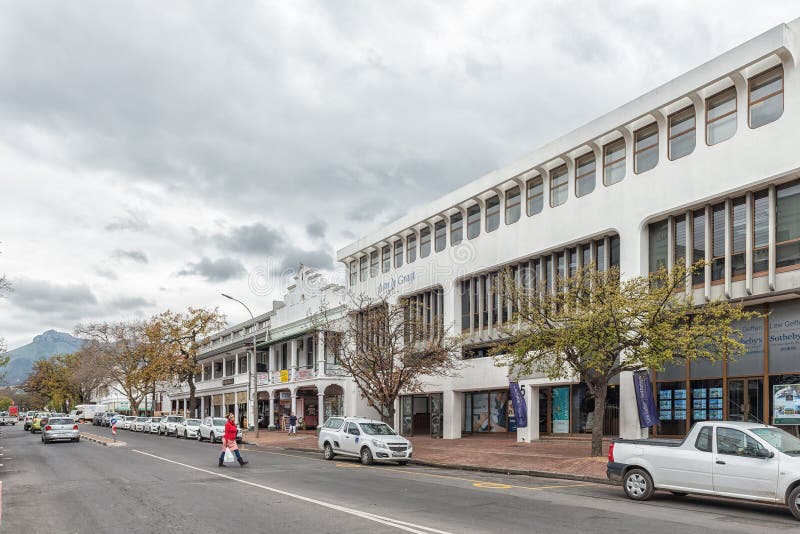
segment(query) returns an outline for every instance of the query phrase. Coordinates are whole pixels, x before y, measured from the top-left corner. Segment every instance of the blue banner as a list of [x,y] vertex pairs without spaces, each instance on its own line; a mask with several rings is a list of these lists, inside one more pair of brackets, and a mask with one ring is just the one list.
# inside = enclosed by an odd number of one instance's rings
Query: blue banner
[[648,371],[636,371],[633,375],[634,386],[638,409],[641,428],[647,428],[656,425],[659,421],[651,383]]
[[509,393],[513,406],[516,424],[516,427],[521,428],[527,427],[527,408],[525,398],[523,397],[518,383],[514,382],[509,382]]

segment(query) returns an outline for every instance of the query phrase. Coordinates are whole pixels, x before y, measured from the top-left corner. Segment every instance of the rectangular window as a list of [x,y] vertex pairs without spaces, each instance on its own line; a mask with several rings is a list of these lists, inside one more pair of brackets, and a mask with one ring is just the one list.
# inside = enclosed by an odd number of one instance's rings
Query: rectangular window
[[690,106],[669,116],[669,142],[668,146],[669,150],[669,160],[676,160],[693,152],[696,144],[696,133],[695,110],[694,106]]
[[467,239],[473,239],[480,235],[480,208],[478,205],[474,205],[468,208],[467,215]]
[[367,269],[368,263],[368,259],[366,255],[360,258],[360,281],[363,282],[367,280],[368,276],[367,277],[368,272]]
[[550,206],[555,207],[563,204],[566,202],[568,193],[568,183],[567,168],[565,164],[559,167],[550,171]]
[[354,286],[356,284],[357,280],[357,262],[355,261],[351,261],[350,264],[350,273],[349,280],[350,286]]
[[659,158],[658,147],[658,127],[656,122],[635,132],[634,157],[634,172],[638,174],[650,170],[656,166]]
[[488,275],[481,275],[480,278],[481,300],[477,301],[482,303],[482,307],[481,311],[483,324],[483,328],[488,328],[489,312],[488,314],[489,301],[490,285],[491,283]]
[[[692,225],[693,236],[692,243],[693,249],[692,260],[692,264],[705,259],[705,209],[700,209],[693,212]],[[692,274],[692,283],[694,287],[701,286],[705,283],[705,269],[701,268]]]
[[473,328],[477,330],[479,326],[480,302],[479,296],[480,284],[480,276],[472,279],[471,283],[471,287],[473,302],[473,313],[472,317],[473,323]]
[[619,267],[620,263],[620,239],[618,235],[609,237],[609,262],[611,267]]
[[660,221],[649,225],[649,272],[653,273],[667,268],[668,236],[668,221]]
[[749,124],[751,128],[756,128],[775,121],[782,115],[784,103],[783,88],[783,67],[778,66],[749,80]]
[[422,259],[430,255],[431,249],[431,233],[430,228],[427,226],[420,231],[420,239],[419,254]]
[[382,246],[381,257],[382,267],[382,272],[385,273],[389,272],[391,265],[391,249],[389,245]]
[[789,267],[800,263],[800,180],[776,188],[776,268]]
[[745,258],[746,236],[746,201],[744,197],[732,200],[730,217],[731,225],[731,249],[732,253],[731,260],[731,274],[733,279],[744,276],[746,272]]
[[549,293],[552,293],[554,288],[553,279],[553,268],[552,255],[547,255],[545,259],[544,266],[544,281],[545,285],[544,290]]
[[737,127],[737,108],[736,87],[731,87],[707,99],[706,104],[706,143],[709,145],[714,145],[731,138],[735,134]]
[[566,264],[565,257],[566,251],[561,253],[557,254],[557,276],[556,287],[560,286],[560,282],[564,280],[566,275]]
[[674,223],[673,250],[674,256],[674,260],[676,264],[680,262],[686,265],[686,219],[683,215],[675,218]]
[[567,253],[569,257],[568,265],[569,267],[568,274],[569,278],[573,278],[576,275],[577,271],[578,249],[571,249],[566,251],[566,255]]
[[412,263],[416,260],[417,250],[417,244],[416,235],[412,234],[407,237],[407,263]]
[[436,252],[441,252],[446,248],[447,236],[447,232],[446,225],[445,221],[437,221],[434,226],[434,247]]
[[591,245],[587,244],[582,247],[582,267],[584,268],[588,267],[591,263]]
[[402,240],[399,240],[394,243],[394,267],[397,268],[401,267],[403,264],[403,244]]
[[487,233],[495,231],[499,227],[500,221],[500,204],[499,197],[496,195],[486,200],[486,219],[485,221]]
[[450,245],[454,246],[460,243],[463,239],[463,217],[461,213],[456,213],[450,217]]
[[753,272],[754,276],[758,274],[764,274],[768,271],[769,253],[769,206],[768,191],[764,190],[753,194]]
[[461,282],[460,286],[461,292],[461,326],[462,332],[468,332],[470,328],[470,281],[466,280]]
[[711,231],[712,241],[712,258],[711,263],[712,281],[717,281],[724,280],[725,274],[725,203],[720,203],[712,207]]
[[532,216],[541,212],[543,208],[543,179],[540,175],[526,182],[526,198],[527,212],[528,216]]
[[604,160],[603,164],[604,170],[604,185],[609,186],[622,181],[624,178],[626,170],[625,164],[626,148],[624,139],[620,139],[604,146]]
[[597,270],[601,271],[605,271],[607,267],[606,263],[605,250],[605,241],[600,239],[597,243],[597,253],[596,260]]
[[378,272],[379,262],[378,251],[374,251],[370,253],[370,278],[377,276]]
[[513,224],[519,220],[521,213],[521,196],[519,187],[515,187],[505,192],[505,224]]
[[577,198],[591,193],[595,188],[596,176],[596,164],[594,154],[591,153],[581,158],[577,159],[575,173],[575,194]]

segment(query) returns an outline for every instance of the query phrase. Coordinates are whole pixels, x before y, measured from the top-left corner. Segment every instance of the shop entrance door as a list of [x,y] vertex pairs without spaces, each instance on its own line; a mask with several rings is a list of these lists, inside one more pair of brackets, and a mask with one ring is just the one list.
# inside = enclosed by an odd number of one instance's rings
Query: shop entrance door
[[744,379],[730,379],[727,381],[728,393],[728,415],[727,419],[730,421],[741,421],[761,423],[763,418],[764,399],[763,390],[763,378],[746,378]]
[[431,422],[430,403],[427,395],[421,396],[414,395],[412,403],[413,414],[412,417],[412,431],[413,435],[423,435],[430,434],[431,428]]

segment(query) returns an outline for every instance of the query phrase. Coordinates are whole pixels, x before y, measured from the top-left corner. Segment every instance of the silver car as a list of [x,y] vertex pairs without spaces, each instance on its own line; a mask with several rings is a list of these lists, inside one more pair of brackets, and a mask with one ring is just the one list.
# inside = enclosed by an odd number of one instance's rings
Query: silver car
[[[212,442],[221,442],[225,432],[224,428],[226,423],[226,419],[221,417],[206,417],[201,423],[198,428],[197,437],[198,441],[202,441],[206,438]],[[242,443],[242,429],[237,427],[237,432],[236,443]]]
[[45,425],[43,426],[41,439],[44,444],[59,440],[77,442],[80,438],[79,426],[69,417],[50,417]]
[[191,438],[196,438],[198,434],[198,430],[201,420],[199,419],[186,419],[176,425],[176,437],[180,438],[181,437],[188,439]]

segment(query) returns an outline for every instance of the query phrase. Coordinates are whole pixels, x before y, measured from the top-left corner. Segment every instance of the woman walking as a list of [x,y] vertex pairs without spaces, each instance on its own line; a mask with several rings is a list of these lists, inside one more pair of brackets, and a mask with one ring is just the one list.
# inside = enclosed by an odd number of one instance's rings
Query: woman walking
[[224,436],[222,442],[222,450],[219,459],[219,467],[224,467],[224,459],[226,450],[229,450],[234,453],[238,462],[242,467],[249,462],[243,460],[240,454],[236,440],[238,430],[236,425],[234,422],[234,414],[229,412],[225,427]]

